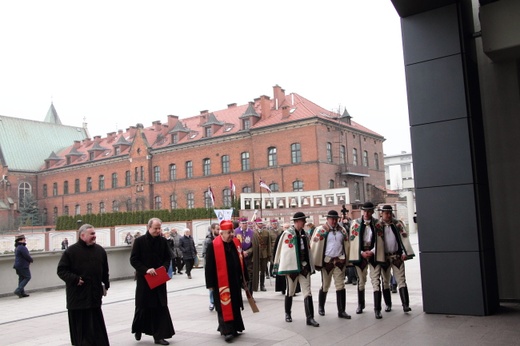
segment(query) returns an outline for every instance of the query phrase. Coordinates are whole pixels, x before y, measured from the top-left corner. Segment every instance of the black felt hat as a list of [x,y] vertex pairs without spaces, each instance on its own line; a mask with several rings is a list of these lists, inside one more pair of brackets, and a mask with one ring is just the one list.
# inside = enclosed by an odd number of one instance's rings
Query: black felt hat
[[302,220],[302,219],[304,220],[308,217],[302,212],[296,212],[291,220],[295,221],[296,220]]
[[374,204],[371,202],[365,202],[361,208],[363,210],[374,210],[375,208]]

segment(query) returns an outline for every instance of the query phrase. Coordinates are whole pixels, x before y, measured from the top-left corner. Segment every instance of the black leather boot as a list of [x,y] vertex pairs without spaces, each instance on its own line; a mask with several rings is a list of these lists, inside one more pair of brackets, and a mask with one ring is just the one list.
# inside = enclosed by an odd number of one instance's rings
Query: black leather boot
[[399,288],[399,292],[402,303],[403,309],[404,312],[408,312],[412,310],[409,306],[409,296],[407,287],[406,286],[404,287]]
[[351,319],[351,316],[349,315],[345,312],[346,306],[346,291],[347,290],[343,289],[342,290],[336,291],[337,300],[338,316],[340,318]]
[[360,314],[362,313],[364,308],[365,308],[365,291],[359,291],[358,289],[358,308],[357,306],[356,314]]
[[285,321],[288,322],[292,322],[291,311],[293,299],[293,297],[285,296]]
[[383,289],[383,298],[386,306],[385,308],[385,312],[390,312],[392,307],[391,293],[390,289]]
[[323,292],[323,291],[321,288],[319,291],[319,303],[318,312],[320,316],[324,316],[325,314],[324,306],[326,301],[327,293],[328,292]]
[[314,309],[313,305],[312,296],[307,296],[304,300],[305,311],[306,315],[306,323],[307,325],[311,325],[315,327],[319,327],[319,323],[317,323],[314,319]]
[[381,300],[382,296],[381,291],[375,291],[373,292],[374,298],[374,307],[375,317],[376,319],[380,319],[382,318],[381,309]]
[[262,291],[266,291],[265,284],[265,275],[261,275],[260,280],[260,290]]

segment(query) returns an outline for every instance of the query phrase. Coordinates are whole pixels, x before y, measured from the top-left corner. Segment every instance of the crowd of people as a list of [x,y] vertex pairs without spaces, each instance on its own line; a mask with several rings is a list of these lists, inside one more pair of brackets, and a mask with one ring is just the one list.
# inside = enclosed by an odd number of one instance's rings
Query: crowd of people
[[[300,291],[303,297],[306,325],[320,327],[315,318],[311,281],[312,274],[320,272],[321,284],[318,294],[318,314],[324,317],[328,292],[334,282],[338,318],[352,319],[346,311],[346,284],[357,284],[357,314],[361,314],[365,308],[365,287],[368,275],[372,285],[375,319],[382,319],[382,299],[387,313],[392,309],[392,291],[398,289],[404,313],[411,312],[405,272],[405,261],[414,257],[405,224],[395,217],[393,207],[386,204],[379,209],[380,218],[373,217],[377,208],[369,201],[361,207],[361,217],[353,220],[348,217],[348,211],[343,207],[340,214],[335,210],[328,211],[325,224],[315,226],[303,212],[296,212],[289,223],[280,224],[276,218],[267,223],[260,218],[249,219],[241,218],[237,221],[226,220],[210,225],[202,250],[204,262],[206,287],[209,293],[209,310],[217,313],[218,330],[228,343],[246,329],[241,313],[243,309],[242,290],[246,291],[250,304],[255,304],[253,292],[266,291],[265,279],[276,278],[275,290],[285,295],[284,308],[286,322],[292,322],[293,297]],[[198,258],[195,244],[190,229],[185,229],[182,236],[175,229],[163,231],[161,219],[151,218],[147,225],[147,232],[141,237],[132,237],[130,263],[135,270],[135,309],[131,330],[136,340],[141,340],[143,334],[152,336],[155,344],[166,345],[175,332],[168,305],[166,282],[173,275],[180,274],[185,265],[188,279]],[[79,239],[75,244],[65,247],[57,269],[58,275],[65,283],[71,345],[110,345],[100,304],[110,287],[108,262],[105,250],[96,243],[95,228],[85,223],[79,230]],[[15,268],[20,281],[14,293],[20,297],[28,297],[24,289],[31,277],[29,267],[32,259],[25,245],[25,238],[22,234],[15,239]],[[149,283],[160,279],[156,288]],[[169,278],[162,277],[165,270]]]

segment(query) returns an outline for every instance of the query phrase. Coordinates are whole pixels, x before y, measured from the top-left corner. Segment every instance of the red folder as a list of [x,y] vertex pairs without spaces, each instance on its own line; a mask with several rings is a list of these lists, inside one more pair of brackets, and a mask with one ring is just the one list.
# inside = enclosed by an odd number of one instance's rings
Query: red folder
[[170,278],[166,270],[163,266],[158,267],[160,268],[155,269],[157,275],[154,276],[149,274],[145,274],[145,278],[151,290],[158,286],[163,284],[170,280]]

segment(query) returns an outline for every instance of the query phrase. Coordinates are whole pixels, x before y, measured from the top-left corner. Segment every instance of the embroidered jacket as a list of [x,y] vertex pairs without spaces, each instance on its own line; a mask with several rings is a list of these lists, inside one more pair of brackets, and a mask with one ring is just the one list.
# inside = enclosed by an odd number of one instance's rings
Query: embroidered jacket
[[[327,262],[325,256],[325,252],[327,244],[328,235],[331,230],[329,225],[326,222],[326,224],[318,227],[313,234],[311,241],[311,252],[314,259],[315,266],[318,271],[325,265],[324,261]],[[344,260],[348,263],[349,259],[350,243],[348,234],[345,228],[338,224],[336,227],[336,232],[342,233],[343,239]]]
[[[393,218],[390,224],[399,246],[407,257],[407,259],[412,259],[415,255],[413,249],[410,242],[409,235],[407,231],[403,222],[397,219]],[[382,238],[384,241],[384,233],[385,221],[384,223],[381,218],[376,224],[376,228],[383,230]]]
[[[359,264],[362,262],[363,258],[361,254],[363,247],[363,238],[366,226],[363,219],[361,218],[352,221],[350,231],[350,263]],[[372,264],[385,263],[385,257],[383,236],[384,232],[380,224],[378,229],[378,220],[374,218],[371,218],[370,225],[373,232],[373,242],[372,247],[374,247],[375,254],[374,259],[370,261]]]
[[[303,269],[300,257],[300,246],[296,232],[295,227],[291,227],[283,232],[279,240],[274,261],[274,272],[279,275],[298,273]],[[301,237],[305,237],[304,244],[306,244],[308,249],[310,270],[311,274],[315,271],[312,254],[310,250],[308,238],[302,229]]]

